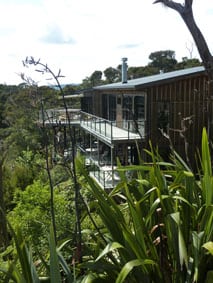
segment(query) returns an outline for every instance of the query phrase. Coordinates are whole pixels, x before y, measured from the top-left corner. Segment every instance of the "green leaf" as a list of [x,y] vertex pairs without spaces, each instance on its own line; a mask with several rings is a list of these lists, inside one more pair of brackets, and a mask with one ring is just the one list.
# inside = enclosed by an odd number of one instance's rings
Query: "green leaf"
[[116,242],[111,242],[113,243],[109,243],[101,253],[95,261],[98,261],[99,260],[106,255],[111,252],[115,250],[120,248],[124,248],[122,245]]
[[146,260],[137,259],[135,260],[133,260],[126,263],[119,274],[116,280],[116,283],[123,283],[126,278],[130,272],[131,272],[134,267],[143,266],[145,270],[144,270],[145,272],[143,273],[146,273],[146,265],[155,265],[155,262],[151,260],[145,259]]
[[213,242],[211,241],[210,241],[206,243],[202,246],[207,250],[208,250],[208,251],[212,256],[213,254]]
[[50,230],[50,273],[51,283],[59,283],[61,282],[61,278],[59,266],[59,262],[57,253],[56,248],[55,240],[54,235],[53,228],[51,225]]
[[179,253],[180,263],[182,267],[183,265],[184,261],[185,263],[188,268],[188,258],[186,246],[184,238],[182,233],[179,227],[178,235],[179,237],[178,236],[179,240]]
[[171,214],[172,219],[175,221],[178,228],[178,242],[179,258],[180,261],[181,267],[185,261],[186,266],[188,266],[188,259],[186,246],[184,238],[181,230],[180,221],[180,213],[178,212],[176,213]]

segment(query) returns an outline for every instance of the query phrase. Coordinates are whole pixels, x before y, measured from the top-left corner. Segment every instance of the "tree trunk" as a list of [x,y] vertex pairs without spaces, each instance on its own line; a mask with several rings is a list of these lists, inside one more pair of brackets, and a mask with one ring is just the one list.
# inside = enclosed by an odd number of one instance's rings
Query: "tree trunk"
[[209,78],[212,82],[213,78],[213,58],[209,50],[208,46],[204,37],[197,25],[194,19],[193,13],[191,8],[187,8],[189,9],[184,9],[184,11],[185,12],[181,13],[181,16],[184,21],[194,40],[199,52],[201,58],[208,75]]
[[208,91],[208,95],[206,103],[206,108],[208,119],[206,127],[208,132],[208,135],[211,136],[212,134],[211,119],[212,121],[212,106],[213,86],[213,58],[210,52],[209,48],[203,35],[196,23],[194,17],[192,7],[193,0],[185,0],[185,4],[181,4],[171,0],[156,0],[153,4],[160,3],[161,3],[167,7],[171,8],[179,13],[191,34],[194,40],[207,74],[208,78],[208,83],[207,87]]
[[195,21],[193,13],[192,6],[193,0],[185,0],[185,4],[181,4],[174,1],[168,0],[157,0],[153,2],[155,3],[161,3],[167,7],[168,7],[178,12],[182,18],[191,34],[194,40],[197,47],[202,61],[205,68],[210,81],[210,84],[213,79],[213,58],[211,54],[205,39],[202,33],[198,27]]

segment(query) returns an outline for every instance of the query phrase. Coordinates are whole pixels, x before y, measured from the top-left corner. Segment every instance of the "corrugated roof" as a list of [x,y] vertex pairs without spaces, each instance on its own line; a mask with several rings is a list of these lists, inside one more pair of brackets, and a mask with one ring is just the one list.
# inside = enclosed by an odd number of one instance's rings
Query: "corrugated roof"
[[99,90],[116,89],[132,89],[136,88],[140,86],[144,86],[152,84],[159,82],[162,82],[170,79],[174,79],[179,77],[192,75],[197,73],[204,72],[205,70],[203,66],[198,66],[200,67],[196,67],[185,69],[180,70],[164,73],[162,73],[155,75],[139,78],[130,80],[126,83],[119,82],[95,87],[93,88]]

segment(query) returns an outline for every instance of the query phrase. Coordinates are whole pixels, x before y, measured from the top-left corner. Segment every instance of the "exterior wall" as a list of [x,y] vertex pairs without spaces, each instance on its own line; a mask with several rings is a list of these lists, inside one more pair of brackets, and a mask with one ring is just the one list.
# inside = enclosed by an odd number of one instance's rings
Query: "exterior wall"
[[[118,127],[122,127],[122,103],[124,95],[137,96],[145,94],[145,137],[141,143],[141,153],[144,147],[148,148],[150,139],[154,146],[158,145],[160,152],[168,156],[169,140],[165,137],[167,134],[175,149],[181,156],[187,160],[187,152],[190,158],[194,159],[195,153],[200,146],[203,127],[207,128],[210,134],[213,133],[211,128],[213,123],[212,99],[209,94],[207,79],[204,74],[194,74],[192,75],[176,79],[174,78],[166,82],[156,83],[152,85],[144,86],[136,86],[135,89],[113,89],[94,91],[92,95],[93,99],[93,114],[100,117],[103,117],[103,107],[107,107],[102,100],[104,95],[111,95],[116,97],[116,121]],[[168,125],[164,130],[165,136],[159,128],[159,110],[162,105],[166,105],[168,114]]]
[[189,156],[193,157],[197,147],[200,147],[202,128],[207,126],[208,116],[211,120],[212,114],[208,109],[210,105],[210,101],[208,99],[208,87],[205,76],[201,76],[199,77],[187,78],[162,85],[157,85],[147,89],[147,94],[149,98],[148,106],[149,104],[149,138],[154,144],[158,144],[162,148],[168,147],[168,141],[163,136],[157,125],[158,119],[158,111],[159,103],[166,102],[169,106],[169,123],[167,133],[170,138],[175,149],[184,157],[187,143],[189,144],[188,153],[189,151]]

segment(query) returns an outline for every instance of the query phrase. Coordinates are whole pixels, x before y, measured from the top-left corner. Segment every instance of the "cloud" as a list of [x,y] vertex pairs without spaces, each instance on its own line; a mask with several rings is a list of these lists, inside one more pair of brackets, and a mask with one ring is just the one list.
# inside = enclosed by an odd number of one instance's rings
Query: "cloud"
[[55,25],[51,27],[43,37],[41,37],[41,41],[44,43],[53,44],[74,44],[77,42],[69,35],[65,35],[63,31],[62,32],[62,28],[57,25]]
[[125,43],[127,44],[119,45],[118,48],[124,49],[128,49],[137,48],[141,46],[141,44],[139,43]]
[[7,37],[15,33],[15,29],[14,28],[6,27],[1,27],[0,30],[0,37],[3,36],[3,37]]

